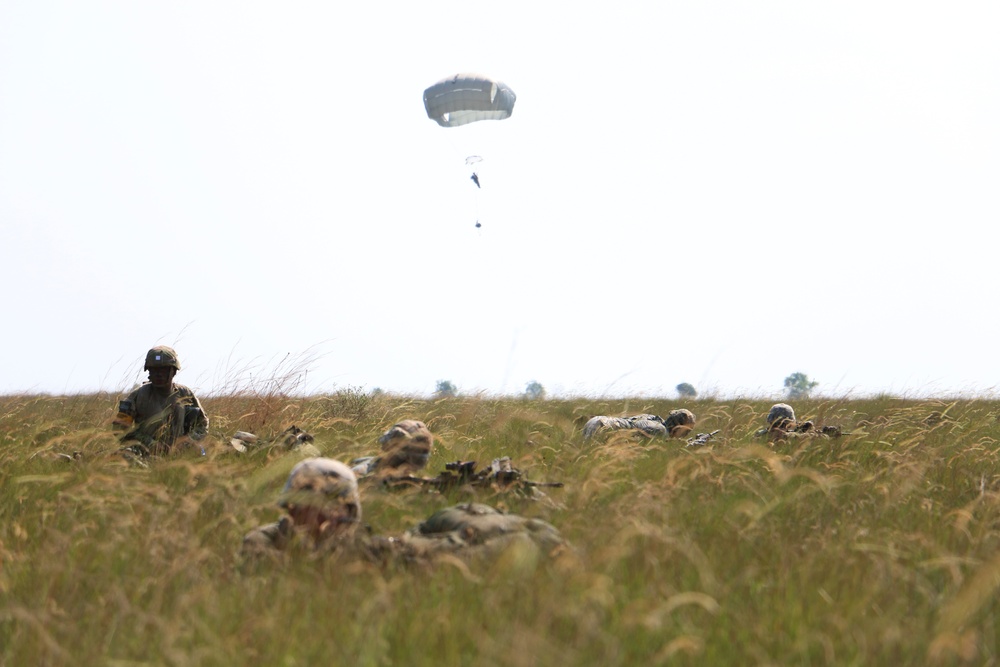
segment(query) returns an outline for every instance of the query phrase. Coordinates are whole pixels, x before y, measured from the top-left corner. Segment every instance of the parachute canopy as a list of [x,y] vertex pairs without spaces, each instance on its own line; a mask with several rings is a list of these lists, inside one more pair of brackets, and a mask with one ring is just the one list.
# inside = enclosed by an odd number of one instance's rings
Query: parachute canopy
[[424,91],[424,103],[428,117],[444,127],[455,127],[482,120],[504,120],[512,114],[516,96],[512,89],[503,83],[477,74],[457,74],[440,81],[431,86]]

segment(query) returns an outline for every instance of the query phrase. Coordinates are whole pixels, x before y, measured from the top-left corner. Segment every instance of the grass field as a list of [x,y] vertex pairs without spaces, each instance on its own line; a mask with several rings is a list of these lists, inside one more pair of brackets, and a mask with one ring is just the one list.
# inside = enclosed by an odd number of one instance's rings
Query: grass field
[[[524,400],[481,397],[428,400],[347,390],[327,396],[229,395],[203,400],[212,421],[206,456],[186,454],[134,468],[113,453],[118,444],[109,429],[116,395],[0,397],[0,664],[5,665],[767,665],[851,665],[996,664],[1000,651],[997,596],[1000,574],[1000,402],[981,400],[807,400],[793,404],[798,415],[851,433],[839,439],[801,439],[775,443],[756,438],[771,400]],[[495,562],[386,570],[333,558],[299,558],[268,567],[241,568],[237,555],[243,533],[280,515],[274,500],[298,454],[272,447],[238,455],[227,443],[237,429],[274,437],[292,423],[310,431],[323,455],[345,460],[377,451],[376,436],[400,418],[422,419],[438,438],[428,474],[457,459],[482,462],[507,454],[532,480],[565,482],[541,500],[465,489],[448,493],[362,488],[365,522],[378,534],[400,533],[440,507],[471,498],[553,523],[574,546],[574,555],[547,563],[503,556]],[[650,440],[618,433],[600,442],[583,442],[581,426],[592,415],[664,414],[685,406],[698,416],[695,432],[721,430],[707,447],[687,448],[683,440]]]

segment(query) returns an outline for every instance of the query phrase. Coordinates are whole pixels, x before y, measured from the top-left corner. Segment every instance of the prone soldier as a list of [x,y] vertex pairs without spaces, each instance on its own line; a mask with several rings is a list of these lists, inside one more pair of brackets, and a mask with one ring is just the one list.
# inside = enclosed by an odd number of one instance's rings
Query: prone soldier
[[410,474],[425,467],[433,450],[434,436],[422,421],[407,419],[395,424],[378,438],[383,455],[362,457],[351,461],[351,467],[356,474],[362,477],[376,473],[381,475],[392,474]]
[[545,556],[555,556],[568,548],[557,529],[545,521],[501,512],[487,505],[475,503],[462,504],[441,510],[417,526],[396,537],[375,536],[358,529],[362,516],[357,479],[351,468],[340,462],[329,458],[312,458],[300,462],[291,470],[278,503],[288,513],[277,522],[262,526],[246,534],[242,543],[241,554],[246,561],[279,556],[297,542],[307,550],[346,555],[382,565],[432,562],[438,555],[449,554],[471,558],[496,556],[516,543]]
[[669,413],[665,419],[657,415],[649,414],[642,414],[629,417],[619,417],[595,416],[586,423],[583,429],[583,439],[588,440],[609,431],[632,429],[650,437],[663,436],[674,438],[684,438],[691,432],[696,420],[695,415],[688,409],[675,409]]
[[771,407],[765,419],[767,427],[759,430],[754,434],[758,437],[766,437],[774,441],[800,437],[812,437],[821,436],[829,438],[837,438],[844,434],[840,427],[831,425],[817,427],[812,420],[802,421],[797,420],[794,410],[789,404],[779,403]]

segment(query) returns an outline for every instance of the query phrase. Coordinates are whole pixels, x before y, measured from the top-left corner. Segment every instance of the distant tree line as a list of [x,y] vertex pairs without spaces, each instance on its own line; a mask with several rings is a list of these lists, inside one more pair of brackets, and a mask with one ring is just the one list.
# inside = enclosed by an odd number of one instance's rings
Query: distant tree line
[[[787,398],[791,400],[808,398],[813,390],[819,383],[810,379],[805,373],[796,372],[784,378],[784,389]],[[529,400],[542,400],[546,398],[547,394],[545,387],[535,379],[526,384],[522,397]],[[438,380],[434,394],[434,398],[449,398],[458,396],[458,387],[449,380]],[[684,399],[694,399],[699,395],[696,389],[691,383],[683,382],[675,386],[679,398]]]

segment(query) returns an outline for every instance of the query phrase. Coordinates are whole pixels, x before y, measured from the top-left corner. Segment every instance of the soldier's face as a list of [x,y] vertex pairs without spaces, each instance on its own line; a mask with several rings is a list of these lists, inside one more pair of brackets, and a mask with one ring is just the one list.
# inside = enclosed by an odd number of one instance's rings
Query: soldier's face
[[295,525],[306,528],[315,539],[352,534],[358,522],[356,505],[343,505],[339,507],[329,507],[321,509],[311,506],[302,506],[290,505],[287,509]]
[[156,388],[165,388],[170,386],[177,370],[172,367],[154,367],[148,369],[149,382]]

